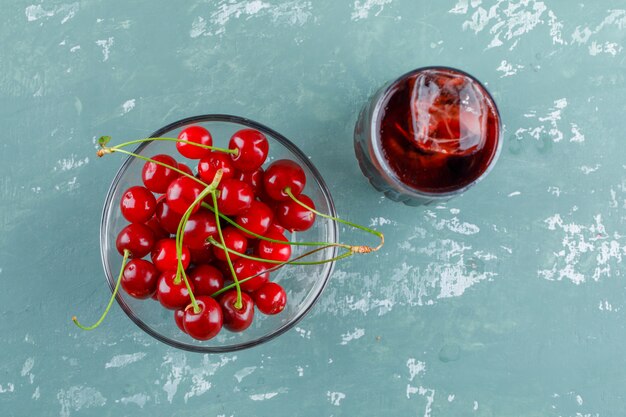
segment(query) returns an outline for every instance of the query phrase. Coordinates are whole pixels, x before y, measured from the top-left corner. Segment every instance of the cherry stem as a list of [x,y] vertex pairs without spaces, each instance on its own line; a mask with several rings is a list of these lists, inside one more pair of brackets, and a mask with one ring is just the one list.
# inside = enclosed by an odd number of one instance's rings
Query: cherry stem
[[182,250],[183,246],[184,232],[187,223],[194,209],[209,193],[214,194],[217,187],[222,178],[223,173],[222,169],[218,169],[211,184],[205,188],[188,208],[183,215],[177,229],[176,238],[177,264],[177,269],[176,276],[174,281],[176,284],[180,283],[181,277],[182,277],[188,291],[193,309],[196,314],[200,312],[200,309],[197,303],[184,269],[182,262]]
[[[260,235],[251,231],[240,225],[228,217],[220,213],[219,217],[234,227],[252,236],[257,239],[263,240],[274,243],[287,244],[294,246],[321,246],[326,245],[339,247],[347,249],[351,249],[350,245],[340,243],[322,242],[295,242],[291,241],[287,242],[280,240],[274,239]],[[212,207],[206,203],[201,203],[202,207],[206,208],[211,211],[214,211]]]
[[[280,266],[287,264],[292,265],[317,265],[331,262],[345,258],[344,254],[334,258],[325,259],[321,261],[295,261],[295,260],[305,256],[307,256],[320,250],[337,246],[334,244],[330,244],[305,253],[306,254],[288,261],[281,261],[261,258],[238,252],[232,249],[226,247],[218,242],[213,237],[208,237],[207,241],[223,250],[225,249],[228,253],[232,253],[237,255],[242,258],[258,261],[266,263],[276,264]],[[354,251],[350,250],[345,253],[351,255],[355,253]],[[289,244],[285,241],[277,241],[282,244]]]
[[225,242],[221,228],[220,221],[219,211],[217,203],[217,198],[216,193],[211,193],[212,198],[214,211],[217,227],[218,234],[221,243],[221,247],[224,251],[227,263],[233,279],[237,293],[237,297],[234,306],[239,311],[243,306],[241,291],[239,280],[233,266],[232,261],[230,257],[230,249],[227,248]]
[[[301,259],[323,250],[333,247],[335,245],[328,245],[309,251],[295,258],[290,261],[284,262],[245,278],[246,279],[240,279],[238,283],[242,284],[262,274],[268,273],[272,272],[293,261]],[[236,286],[235,282],[211,294],[211,297],[216,297],[229,290]],[[328,262],[345,258],[353,255],[353,252],[347,252],[339,256],[326,261]]]
[[108,149],[116,150],[127,146],[136,144],[141,143],[155,141],[169,141],[188,144],[194,146],[205,149],[236,155],[238,155],[239,150],[237,148],[233,149],[228,149],[206,145],[181,139],[176,138],[162,137],[155,137],[153,138],[149,138],[139,139],[127,142],[114,146]]
[[[172,166],[168,164],[158,161],[148,157],[145,157],[141,155],[122,149],[109,148],[105,148],[98,151],[109,150],[111,152],[104,152],[104,154],[109,153],[117,152],[121,153],[143,160],[147,162],[151,162],[156,164],[170,169],[195,181],[205,187],[205,188],[209,186],[208,184],[194,176],[186,172],[181,170],[177,167]],[[101,156],[99,152],[97,156]]]
[[318,211],[297,199],[293,194],[289,186],[284,189],[284,191],[293,201],[308,210],[320,216],[364,231],[379,237],[380,241],[379,246],[373,247],[363,245],[351,246],[350,250],[355,253],[370,253],[379,250],[384,244],[384,237],[383,233],[377,231],[355,223],[335,217],[323,213]]
[[81,324],[78,320],[76,316],[71,317],[74,324],[83,330],[92,330],[98,327],[103,321],[107,315],[115,299],[118,292],[125,267],[127,262],[130,255],[130,251],[125,248],[124,252],[122,264],[119,275],[117,279],[116,285],[113,292],[108,304],[101,316],[97,322],[90,326],[85,326]]

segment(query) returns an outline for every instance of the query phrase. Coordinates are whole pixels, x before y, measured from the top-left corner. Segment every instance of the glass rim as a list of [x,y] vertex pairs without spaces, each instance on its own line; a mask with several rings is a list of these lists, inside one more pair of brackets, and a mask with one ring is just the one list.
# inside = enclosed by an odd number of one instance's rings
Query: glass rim
[[[141,329],[154,338],[170,346],[183,350],[200,353],[225,353],[237,351],[257,346],[273,339],[294,327],[312,308],[316,304],[327,285],[334,269],[336,261],[324,264],[323,279],[322,284],[307,305],[300,309],[292,319],[271,332],[256,339],[241,343],[223,346],[204,346],[181,342],[162,335],[147,324],[137,316],[123,298],[119,290],[116,296],[116,301],[128,317]],[[328,205],[329,215],[336,217],[336,209],[329,188],[318,170],[305,154],[292,142],[283,135],[264,125],[247,118],[226,114],[204,114],[181,119],[162,127],[151,134],[148,138],[158,137],[168,132],[189,124],[204,122],[222,122],[233,123],[258,130],[265,134],[268,134],[286,148],[310,170],[316,183]],[[108,228],[107,220],[114,192],[133,159],[129,154],[117,171],[106,194],[101,217],[100,232],[100,247],[101,259],[105,273],[105,277],[111,291],[114,291],[116,281],[107,261],[105,246],[106,235]],[[336,221],[330,221],[330,237],[329,242],[337,243],[339,229]],[[139,145],[133,152],[138,153],[155,141],[147,141]],[[337,256],[338,248],[332,246],[332,258]]]
[[[491,172],[500,156],[502,147],[503,125],[501,121],[501,116],[496,101],[482,82],[472,75],[455,67],[436,65],[416,68],[405,73],[390,82],[384,87],[382,92],[378,97],[373,109],[370,124],[370,142],[376,145],[371,147],[377,162],[382,168],[380,173],[388,184],[401,193],[416,198],[428,198],[432,200],[445,200],[463,193],[481,181]],[[484,91],[492,104],[498,120],[498,135],[496,148],[489,164],[483,173],[474,180],[462,187],[455,189],[442,192],[435,192],[423,191],[406,185],[395,173],[383,155],[380,145],[380,138],[377,127],[381,113],[382,105],[393,87],[406,78],[417,73],[423,72],[427,70],[446,70],[455,72],[467,77],[480,86]]]

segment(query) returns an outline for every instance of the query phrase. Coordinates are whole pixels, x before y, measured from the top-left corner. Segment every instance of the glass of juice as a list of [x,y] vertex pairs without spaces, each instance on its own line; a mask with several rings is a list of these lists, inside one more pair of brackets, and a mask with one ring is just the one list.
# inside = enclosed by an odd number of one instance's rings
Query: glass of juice
[[362,109],[355,130],[355,151],[362,171],[376,189],[385,193],[390,199],[403,202],[408,205],[418,205],[447,200],[462,193],[486,176],[497,160],[501,147],[501,126],[499,112],[493,99],[486,89],[477,79],[462,71],[447,67],[427,67],[414,70],[383,86]]

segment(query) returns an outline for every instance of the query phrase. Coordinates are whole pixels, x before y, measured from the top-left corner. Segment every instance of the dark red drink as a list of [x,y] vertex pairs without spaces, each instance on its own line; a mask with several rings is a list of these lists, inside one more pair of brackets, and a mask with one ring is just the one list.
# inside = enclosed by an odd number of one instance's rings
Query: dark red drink
[[[500,120],[494,101],[484,87],[472,77],[460,71],[448,68],[437,67],[417,70],[405,75],[381,91],[363,112],[355,135],[357,151],[362,168],[373,184],[387,193],[391,198],[411,203],[430,201],[458,194],[484,176],[495,161],[499,150]],[[372,174],[381,177],[372,179]],[[365,148],[364,140],[369,142]],[[382,182],[388,183],[381,187]]]

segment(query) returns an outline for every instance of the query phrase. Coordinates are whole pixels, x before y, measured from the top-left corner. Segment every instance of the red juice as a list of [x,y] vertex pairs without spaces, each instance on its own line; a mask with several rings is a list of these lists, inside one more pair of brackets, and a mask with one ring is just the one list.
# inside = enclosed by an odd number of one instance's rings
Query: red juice
[[467,186],[482,176],[491,164],[497,153],[500,128],[499,116],[493,100],[481,84],[465,74],[455,70],[444,68],[435,68],[418,71],[402,78],[395,83],[384,98],[379,117],[379,138],[383,156],[400,181],[417,190],[429,193],[451,192]]

